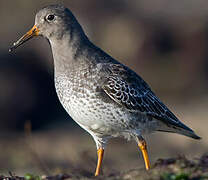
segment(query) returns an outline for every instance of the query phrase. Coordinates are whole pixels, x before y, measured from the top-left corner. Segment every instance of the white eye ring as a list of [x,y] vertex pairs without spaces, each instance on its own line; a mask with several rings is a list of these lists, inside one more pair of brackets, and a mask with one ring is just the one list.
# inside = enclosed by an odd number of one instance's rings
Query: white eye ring
[[48,16],[47,14],[46,20],[50,22],[54,20],[55,19],[55,15],[53,14],[49,14]]

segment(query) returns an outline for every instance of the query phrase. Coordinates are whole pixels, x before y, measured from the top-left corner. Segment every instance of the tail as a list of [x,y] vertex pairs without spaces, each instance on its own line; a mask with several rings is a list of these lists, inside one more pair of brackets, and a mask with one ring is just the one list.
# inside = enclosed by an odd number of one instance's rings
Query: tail
[[188,137],[190,137],[194,139],[198,139],[198,140],[202,138],[200,137],[199,136],[195,134],[195,132],[184,124],[179,121],[178,123],[174,125],[175,124],[166,124],[162,122],[161,121],[161,125],[160,127],[157,131],[167,132],[172,133],[176,133],[187,136]]

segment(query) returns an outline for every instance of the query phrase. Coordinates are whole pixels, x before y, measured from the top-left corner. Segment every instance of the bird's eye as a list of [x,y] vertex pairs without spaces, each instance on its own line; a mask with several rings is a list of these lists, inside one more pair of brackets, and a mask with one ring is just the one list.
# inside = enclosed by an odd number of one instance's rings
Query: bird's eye
[[49,21],[50,21],[54,20],[55,16],[51,14],[50,14],[45,18]]

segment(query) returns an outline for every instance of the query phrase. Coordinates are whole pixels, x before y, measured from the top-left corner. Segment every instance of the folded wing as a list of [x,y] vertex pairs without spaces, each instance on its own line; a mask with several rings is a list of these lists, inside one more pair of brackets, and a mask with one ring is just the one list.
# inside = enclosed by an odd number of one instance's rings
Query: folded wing
[[[102,87],[105,93],[112,99],[119,104],[126,108],[130,111],[139,111],[157,119],[161,121],[169,127],[175,129],[181,129],[186,131],[190,133],[184,134],[194,138],[198,139],[199,137],[195,135],[193,131],[178,120],[176,116],[163,104],[151,90],[150,88],[144,80],[134,72],[128,68],[120,64],[110,64],[106,63],[104,66],[104,69],[107,75],[104,83]],[[180,133],[183,134],[185,133]]]

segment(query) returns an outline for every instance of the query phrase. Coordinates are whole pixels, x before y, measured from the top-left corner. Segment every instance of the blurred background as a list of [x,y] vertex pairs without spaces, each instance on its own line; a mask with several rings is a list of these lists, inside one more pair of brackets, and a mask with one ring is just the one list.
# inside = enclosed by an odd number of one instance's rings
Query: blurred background
[[[204,139],[198,141],[178,135],[163,133],[156,133],[146,137],[148,144],[150,157],[153,164],[156,159],[185,155],[191,158],[196,158],[208,151],[208,107],[208,1],[200,0],[130,0],[107,0],[103,1],[93,0],[41,0],[20,0],[16,1],[10,0],[0,0],[0,15],[1,19],[0,32],[0,141],[0,173],[6,173],[10,170],[22,174],[28,172],[50,174],[61,172],[72,172],[81,171],[87,174],[94,171],[97,157],[95,144],[89,135],[71,120],[59,102],[55,91],[53,79],[53,61],[51,51],[47,41],[43,37],[35,38],[22,46],[12,53],[8,52],[9,46],[33,26],[35,13],[42,7],[53,3],[61,3],[70,8],[82,25],[86,33],[92,41],[112,56],[133,69],[145,79],[160,98],[176,115],[182,121],[197,132],[196,133]],[[121,139],[115,139],[110,142],[107,148],[104,163],[104,170],[105,174],[139,167],[144,168],[142,156],[135,142],[127,142]],[[30,121],[32,125],[32,135],[25,135],[24,127]]]

